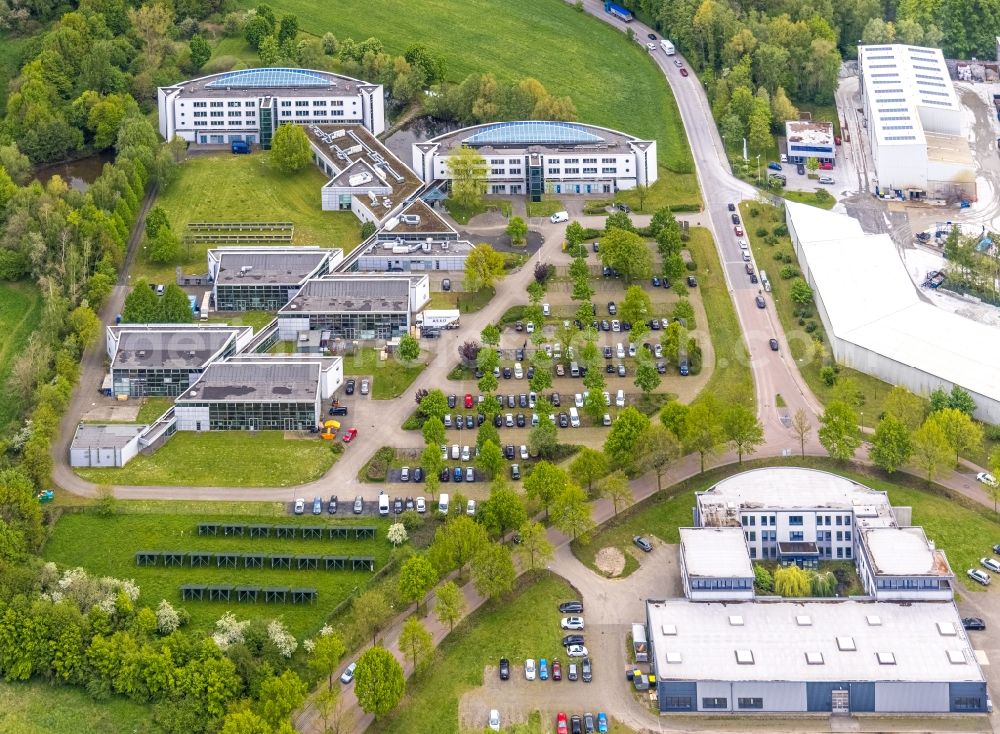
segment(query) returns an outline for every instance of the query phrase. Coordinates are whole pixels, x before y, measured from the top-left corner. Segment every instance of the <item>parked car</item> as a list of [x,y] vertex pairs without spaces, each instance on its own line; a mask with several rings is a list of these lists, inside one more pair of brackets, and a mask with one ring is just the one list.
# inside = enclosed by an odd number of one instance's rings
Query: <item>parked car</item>
[[687,276],[686,282],[688,286],[692,288],[697,287],[697,281],[695,276]]
[[651,543],[642,536],[634,536],[633,539],[633,543],[642,550],[647,553],[651,552],[653,549]]
[[744,231],[742,227],[743,226],[737,225],[735,226],[734,227],[734,232],[737,237],[741,237],[744,235]]
[[774,337],[769,340],[769,346],[771,350],[777,352],[779,349],[779,343]]
[[501,680],[508,680],[510,676],[510,664],[508,658],[501,658],[499,662],[499,676]]
[[566,630],[584,630],[584,619],[578,616],[562,617],[561,624],[561,629]]
[[415,501],[415,508],[418,513],[426,513],[426,502],[424,496],[418,496]]
[[584,610],[583,607],[583,603],[579,601],[570,601],[559,604],[559,612],[566,614],[582,614]]
[[364,506],[364,501],[363,496],[359,495],[355,498],[353,505],[353,514],[362,514]]
[[535,680],[536,676],[536,668],[534,659],[529,658],[525,660],[524,667],[525,679],[530,681]]
[[582,645],[569,645],[566,650],[566,654],[570,657],[586,658],[589,654],[587,648]]
[[573,645],[580,645],[584,644],[584,636],[580,634],[570,634],[562,637],[562,646],[567,647]]
[[759,309],[765,309],[766,305],[764,298],[760,295],[755,297],[755,303]]
[[557,729],[556,734],[568,734],[568,722],[566,714],[563,712],[558,712],[557,717]]
[[834,167],[832,163],[827,161],[828,162],[821,162],[819,166],[820,170],[833,170]]
[[488,720],[488,726],[491,731],[500,732],[500,715],[498,709],[491,709],[489,713]]
[[598,734],[606,734],[608,731],[608,726],[607,717],[604,712],[599,712],[597,715],[597,728]]
[[518,464],[512,464],[510,471],[512,480],[518,480],[521,476],[519,466]]
[[986,573],[978,569],[967,569],[967,576],[982,585],[987,586],[990,584],[991,580],[990,576]]
[[397,497],[393,499],[393,510],[394,514],[398,515],[403,512],[403,502],[402,498]]
[[401,468],[400,475],[400,482],[409,482],[410,478],[409,467],[405,466]]
[[329,500],[327,509],[329,514],[336,514],[338,507],[338,499],[337,495],[332,495]]
[[[476,513],[476,500],[470,499],[467,504],[466,514],[471,517],[474,517]],[[467,470],[467,477],[472,476],[473,478],[467,478],[467,481],[474,481],[474,477],[473,470],[470,466]]]
[[360,391],[361,395],[368,395],[370,388],[370,383],[368,379],[362,379]]
[[587,656],[586,648],[583,648],[585,658],[582,662],[582,668],[581,672],[583,681],[588,683],[592,681],[592,667],[590,659]]
[[967,630],[982,631],[986,629],[986,623],[980,618],[974,617],[962,618],[963,628]]
[[681,66],[680,71],[680,75],[683,77],[688,77],[689,73],[687,69]]
[[819,184],[830,185],[835,183],[834,177],[829,176],[821,176],[818,180]]
[[548,661],[544,658],[539,659],[539,680],[548,680]]
[[349,443],[355,439],[358,434],[358,430],[353,427],[346,432],[343,438],[343,443]]
[[578,715],[572,715],[570,719],[570,734],[583,734],[582,725],[582,718]]
[[767,169],[777,171],[782,171],[782,166],[777,162],[772,161],[767,163]]
[[314,499],[312,510],[312,514],[317,515],[321,514],[323,509],[323,502],[322,498],[317,496]]
[[584,734],[595,734],[596,731],[595,726],[594,716],[591,712],[584,713]]
[[305,502],[303,498],[297,498],[294,503],[294,514],[300,515],[304,513]]
[[731,217],[732,224],[737,225],[741,224],[740,223],[740,219],[738,214],[732,212]]
[[997,481],[995,477],[991,474],[986,472],[979,472],[976,476],[976,480],[988,486],[993,487],[997,487]]
[[340,681],[344,684],[349,684],[353,679],[357,664],[356,662],[349,664],[340,678]]
[[985,558],[981,558],[980,563],[982,566],[995,573],[1000,573],[1000,562],[992,558],[989,557]]
[[574,662],[570,662],[568,666],[567,677],[568,681],[574,681],[578,680],[578,665]]
[[350,395],[354,394],[356,382],[355,379],[348,379],[345,384],[345,394]]

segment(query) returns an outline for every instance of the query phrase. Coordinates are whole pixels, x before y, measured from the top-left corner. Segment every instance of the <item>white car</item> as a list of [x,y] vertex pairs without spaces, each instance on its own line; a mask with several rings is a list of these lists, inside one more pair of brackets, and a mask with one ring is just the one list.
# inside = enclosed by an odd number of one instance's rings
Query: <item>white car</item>
[[528,449],[526,445],[520,445],[519,452],[520,458],[525,461],[529,459],[529,454]]
[[1000,574],[1000,562],[992,558],[981,558],[980,563],[983,567],[995,573]]
[[547,317],[551,315],[551,313],[550,304],[546,303],[542,304],[543,315]]
[[656,359],[661,359],[663,354],[661,344],[654,344],[654,355]]
[[748,243],[746,239],[744,238],[739,238],[738,241],[739,247],[744,250],[748,249]]
[[461,460],[466,462],[470,460],[470,447],[466,445],[461,448]]
[[340,678],[340,681],[344,684],[348,684],[353,680],[354,674],[357,664],[356,662],[349,664]]
[[584,402],[583,394],[577,393],[574,396],[574,403],[575,407],[579,409],[583,408]]
[[488,723],[490,730],[498,732],[500,731],[500,718],[499,711],[495,709],[491,709],[489,714]]
[[609,413],[605,413],[603,417],[603,421],[602,422],[604,426],[609,426],[612,424],[612,420],[610,415]]
[[418,496],[415,501],[415,508],[418,513],[426,513],[426,502],[424,496]]
[[561,624],[561,629],[566,630],[584,630],[584,619],[578,616],[562,617]]
[[622,343],[616,343],[616,357],[619,359],[623,359],[625,355],[625,351]]
[[651,42],[647,42],[646,46],[650,53],[651,53],[655,52],[656,48],[655,44]]
[[535,329],[535,325],[533,321],[528,321],[526,325],[526,334],[530,334],[534,333]]
[[603,391],[603,395],[605,406],[610,407],[611,403],[611,400],[610,395],[608,391]]
[[471,517],[474,517],[476,513],[476,501],[472,499],[468,500],[466,514]]
[[993,475],[986,472],[981,472],[976,475],[976,480],[988,486],[993,487],[997,487],[997,480]]
[[582,645],[569,645],[566,650],[567,656],[571,658],[583,657],[587,657],[589,653],[586,647]]
[[535,660],[530,658],[525,660],[524,668],[525,674],[525,678],[530,681],[535,680],[536,676]]
[[831,185],[835,183],[833,177],[829,176],[821,176],[818,180],[820,184]]
[[611,328],[612,332],[621,332],[621,322],[616,319],[611,321]]
[[303,498],[297,498],[294,503],[294,514],[300,515],[304,513],[305,502]]
[[637,352],[637,348],[634,343],[630,343],[628,349],[628,357],[635,357]]
[[528,407],[532,409],[536,408],[537,400],[537,393],[533,392],[529,392],[528,399]]
[[442,460],[448,460],[449,456],[448,447],[447,445],[441,445],[442,455]]
[[361,395],[369,395],[369,390],[370,384],[368,379],[362,379],[361,384],[360,391]]
[[982,585],[987,586],[991,583],[991,578],[988,574],[978,569],[967,569],[967,576]]

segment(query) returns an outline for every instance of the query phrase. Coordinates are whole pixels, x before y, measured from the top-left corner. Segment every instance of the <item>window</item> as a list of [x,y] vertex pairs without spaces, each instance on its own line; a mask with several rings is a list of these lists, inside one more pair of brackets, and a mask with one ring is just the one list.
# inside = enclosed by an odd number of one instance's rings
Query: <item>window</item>
[[228,116],[232,118],[237,118],[242,117],[242,112],[240,111],[229,111]]
[[210,105],[213,108],[219,108],[223,107],[223,103],[220,101],[216,102],[211,102]]
[[836,534],[836,540],[838,541],[842,541],[843,539],[843,535],[842,531],[837,531]]
[[838,547],[837,550],[837,557],[838,559],[842,559],[844,557],[843,552],[844,551],[843,547]]
[[565,171],[566,174],[579,174],[580,170],[580,169],[575,167],[573,168],[566,168]]
[[718,698],[720,697],[710,698],[702,698],[702,707],[706,709],[724,709],[728,707],[728,698]]
[[210,126],[221,126],[225,125],[225,121],[223,120],[212,120],[210,124],[212,125]]
[[803,516],[798,516],[792,515],[794,516],[789,516],[789,525],[794,526],[803,526]]
[[850,515],[847,515],[843,516],[843,525],[846,526],[850,526],[851,524],[851,517]]
[[598,169],[595,167],[584,167],[583,169],[583,173],[586,174],[596,174]]
[[568,158],[563,161],[566,164],[577,164],[580,162],[578,158]]
[[239,101],[230,101],[227,103],[227,107],[232,108],[240,108],[243,104]]
[[679,709],[688,710],[691,708],[692,697],[688,696],[667,696],[665,699],[665,708],[669,710],[675,710]]
[[519,168],[516,169],[512,168],[508,171],[510,175],[522,175],[522,170]]
[[848,547],[844,549],[845,551],[845,558],[849,559],[852,558],[852,547]]
[[500,166],[505,165],[505,160],[503,159],[490,159],[489,163],[492,165],[496,166]]
[[954,710],[971,710],[978,711],[983,709],[982,700],[980,697],[972,696],[956,696],[953,700],[953,706]]
[[221,111],[214,111],[214,110],[210,112],[210,116],[214,118],[219,117],[223,117],[225,112]]
[[342,110],[335,110],[332,112],[333,116],[342,116],[344,115],[344,111]]
[[207,112],[205,111],[201,111],[199,112],[197,111],[193,113],[193,114],[195,118],[203,118],[207,116]]
[[742,519],[742,524],[745,528],[749,526],[749,516],[743,516]]
[[852,536],[851,531],[845,531],[844,534],[844,540],[849,542],[852,540]]
[[249,117],[255,117],[256,113],[252,110],[248,110],[247,112],[246,110],[246,116]]
[[749,541],[756,542],[756,532],[754,531],[750,531],[747,533],[748,539]]
[[789,540],[793,542],[801,542],[805,539],[802,531],[791,531],[789,534]]
[[616,159],[614,158],[602,158],[601,161],[602,164],[614,164],[616,163]]
[[313,110],[313,115],[317,117],[326,117],[327,115],[327,111],[325,110]]
[[842,517],[840,516],[836,516],[835,524],[838,526],[842,526]]
[[750,518],[750,526],[753,527],[756,525],[756,516],[751,515]]
[[291,105],[291,101],[281,101],[281,107],[290,107]]
[[291,111],[281,111],[281,117],[291,117]]
[[551,175],[560,175],[561,173],[561,169],[559,168],[549,168],[548,170],[548,174]]
[[[341,100],[334,100],[332,101],[331,102],[331,106],[338,107],[342,107],[345,103]],[[356,105],[356,100],[355,103]]]
[[751,546],[749,549],[750,553],[750,558],[755,560],[756,556],[756,547]]
[[247,101],[244,106],[251,108],[256,107],[256,102],[254,101]]
[[195,126],[203,126],[207,125],[207,121],[203,120],[195,120],[194,123]]
[[296,110],[295,112],[295,116],[298,117],[308,117],[310,113],[309,112],[308,110]]
[[597,162],[597,158],[585,158],[581,160],[583,164],[596,164]]
[[326,107],[327,105],[327,101],[325,100],[314,100],[311,104],[315,107]]
[[203,102],[194,102],[193,105],[194,108],[204,108],[207,106],[206,102],[201,101]]
[[296,100],[295,103],[295,107],[308,107],[309,105],[309,101],[307,100]]
[[616,168],[608,167],[603,167],[601,171],[604,174],[614,174],[618,173]]
[[503,168],[495,168],[491,169],[491,175],[504,175],[505,171]]
[[763,709],[763,699],[760,697],[740,697],[738,700],[738,708],[743,709]]

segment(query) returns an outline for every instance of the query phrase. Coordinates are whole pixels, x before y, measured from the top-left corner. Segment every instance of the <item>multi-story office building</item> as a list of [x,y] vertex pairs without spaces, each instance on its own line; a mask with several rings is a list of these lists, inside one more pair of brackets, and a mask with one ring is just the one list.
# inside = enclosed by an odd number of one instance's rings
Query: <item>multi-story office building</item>
[[325,275],[343,260],[343,251],[339,249],[327,249],[316,247],[224,247],[208,250],[208,271],[213,290],[213,300],[217,311],[278,310],[289,301],[307,280]]
[[288,123],[301,124],[349,123],[363,126],[377,136],[385,130],[383,87],[325,71],[287,68],[258,68],[219,73],[158,88],[159,132],[168,141],[176,135],[194,144],[221,145],[239,141],[267,149],[278,126]]
[[690,600],[701,601],[752,600],[754,596],[754,572],[748,551],[746,537],[739,527],[709,527],[705,528],[680,528],[680,565],[685,594]]
[[375,241],[368,245],[355,262],[355,268],[359,271],[390,272],[425,272],[441,270],[454,271],[464,271],[465,260],[472,247],[470,242],[458,239],[459,235],[426,203],[417,199],[398,215],[387,220],[375,236]]
[[804,163],[810,158],[816,158],[819,163],[835,163],[836,153],[836,147],[833,124],[829,122],[796,120],[785,122],[787,155],[790,162],[795,163]]

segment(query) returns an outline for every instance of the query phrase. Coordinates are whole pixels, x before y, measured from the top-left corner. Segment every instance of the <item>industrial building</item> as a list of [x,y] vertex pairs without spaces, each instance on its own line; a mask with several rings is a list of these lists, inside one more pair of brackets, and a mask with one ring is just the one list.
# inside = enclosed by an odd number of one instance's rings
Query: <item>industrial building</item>
[[815,158],[821,163],[835,163],[836,153],[836,143],[833,124],[828,122],[805,120],[796,120],[785,122],[786,136],[786,148],[789,162],[797,164],[803,164],[810,158]]
[[387,220],[371,242],[356,259],[355,268],[359,271],[392,272],[417,272],[443,270],[450,271],[463,271],[466,258],[473,247],[470,242],[459,239],[458,233],[449,225],[424,201],[417,199],[395,216]]
[[177,396],[194,383],[209,364],[227,358],[242,349],[253,336],[252,327],[235,327],[224,324],[121,324],[106,327],[106,346],[110,367],[110,394],[116,397]]
[[391,339],[407,334],[414,321],[414,316],[429,300],[429,279],[427,275],[337,273],[307,281],[302,288],[278,313],[278,334],[280,340],[297,340],[301,333],[311,331],[327,331],[331,336],[352,340]]
[[341,357],[321,357],[309,355],[249,355],[209,365],[198,381],[175,400],[176,429],[184,431],[240,430],[309,430],[319,425],[323,416],[323,404],[343,382],[343,366]]
[[540,201],[543,194],[612,194],[617,191],[655,183],[658,177],[656,140],[640,140],[630,135],[605,128],[577,123],[550,121],[516,121],[484,124],[453,131],[412,146],[413,168],[425,184],[450,180],[447,158],[463,147],[474,148],[486,162],[487,193],[503,195],[528,195],[531,201]]
[[242,246],[209,249],[207,254],[209,279],[212,284],[213,300],[217,311],[277,310],[286,304],[307,280],[325,275],[336,267],[343,259],[343,251],[339,249],[288,246],[256,247]]
[[927,713],[986,713],[988,697],[986,681],[953,602],[913,602],[904,604],[850,600],[738,602],[697,602],[684,599],[646,601],[647,627],[660,712],[747,713],[861,713],[904,714]]
[[754,596],[754,573],[744,533],[739,527],[703,527],[699,528],[680,528],[680,561],[682,580],[686,597],[696,601],[753,600]]
[[962,131],[963,113],[941,51],[937,49],[896,44],[860,46],[858,52],[865,129],[874,162],[878,193],[905,199],[976,199],[976,170],[967,138]]
[[70,466],[75,467],[122,467],[138,454],[140,436],[148,426],[139,424],[92,424],[80,423],[75,433],[70,446]]
[[787,227],[805,280],[813,289],[817,310],[826,331],[833,356],[840,364],[875,376],[888,383],[902,385],[923,396],[938,388],[949,390],[956,384],[969,392],[977,404],[975,418],[991,423],[1000,423],[1000,329],[935,306],[920,296],[899,256],[895,245],[888,234],[864,234],[858,221],[848,216],[792,202],[785,202]]
[[258,68],[226,72],[177,83],[157,90],[159,133],[167,141],[176,136],[197,145],[227,145],[237,141],[268,148],[279,125],[287,123],[301,124],[344,123],[361,125],[377,136],[385,130],[384,87],[325,71],[289,68]]

